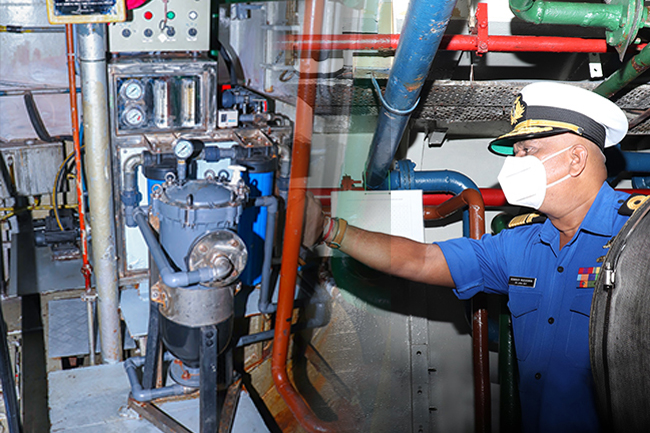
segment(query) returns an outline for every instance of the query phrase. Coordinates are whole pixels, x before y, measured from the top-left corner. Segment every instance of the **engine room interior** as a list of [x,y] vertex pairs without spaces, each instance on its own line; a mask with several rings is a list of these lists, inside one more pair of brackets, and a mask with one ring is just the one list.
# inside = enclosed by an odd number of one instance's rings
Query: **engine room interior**
[[[508,203],[497,178],[505,159],[487,149],[490,142],[514,127],[513,102],[528,83],[567,83],[614,101],[628,119],[627,133],[621,142],[604,150],[608,183],[615,191],[650,195],[650,111],[648,7],[640,0],[616,0],[585,3],[519,0],[0,0],[0,238],[0,375],[3,399],[0,432],[174,432],[178,433],[325,432],[522,432],[518,363],[512,323],[521,312],[510,311],[507,294],[480,294],[462,301],[450,290],[373,269],[339,250],[345,230],[339,223],[431,244],[451,239],[496,235],[532,209]],[[640,204],[607,256],[619,254],[592,284],[594,306],[608,304],[602,315],[592,308],[589,347],[599,409],[614,432],[650,426],[650,404],[644,288],[648,286],[646,208]],[[314,202],[328,222],[317,246],[303,244]],[[624,348],[611,348],[619,333],[627,330]],[[639,263],[631,272],[623,263]]]

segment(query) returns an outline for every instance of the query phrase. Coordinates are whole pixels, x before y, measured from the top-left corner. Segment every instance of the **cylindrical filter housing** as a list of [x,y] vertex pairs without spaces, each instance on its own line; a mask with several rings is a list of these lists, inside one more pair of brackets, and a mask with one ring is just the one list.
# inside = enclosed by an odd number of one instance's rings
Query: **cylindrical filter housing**
[[170,175],[167,181],[157,188],[153,196],[152,214],[159,219],[159,237],[161,245],[177,269],[181,271],[194,271],[207,266],[221,267],[225,262],[231,269],[226,276],[218,280],[186,287],[168,287],[160,281],[153,290],[160,304],[159,309],[161,316],[161,336],[168,349],[188,367],[198,367],[200,355],[200,330],[202,326],[216,325],[218,334],[218,351],[224,350],[231,338],[234,309],[234,289],[247,260],[247,251],[244,243],[235,232],[248,192],[242,181],[236,184],[226,184],[211,179],[191,180],[179,185]]

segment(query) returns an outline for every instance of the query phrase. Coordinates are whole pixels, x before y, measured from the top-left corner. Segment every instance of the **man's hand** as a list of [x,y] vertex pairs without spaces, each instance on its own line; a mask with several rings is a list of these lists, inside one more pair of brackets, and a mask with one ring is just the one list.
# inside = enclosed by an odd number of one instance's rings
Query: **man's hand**
[[311,248],[322,240],[325,217],[322,210],[322,206],[319,200],[315,198],[311,192],[307,192],[305,199],[305,209],[303,227],[302,245],[308,248]]

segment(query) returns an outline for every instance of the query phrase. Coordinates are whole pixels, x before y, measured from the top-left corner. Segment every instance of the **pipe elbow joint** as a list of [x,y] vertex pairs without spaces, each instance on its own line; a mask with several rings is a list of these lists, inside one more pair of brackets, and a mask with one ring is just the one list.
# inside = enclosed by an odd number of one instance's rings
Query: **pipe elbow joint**
[[172,288],[182,287],[190,285],[190,280],[188,277],[188,273],[184,272],[174,272],[167,268],[163,268],[159,270],[162,281],[165,285]]

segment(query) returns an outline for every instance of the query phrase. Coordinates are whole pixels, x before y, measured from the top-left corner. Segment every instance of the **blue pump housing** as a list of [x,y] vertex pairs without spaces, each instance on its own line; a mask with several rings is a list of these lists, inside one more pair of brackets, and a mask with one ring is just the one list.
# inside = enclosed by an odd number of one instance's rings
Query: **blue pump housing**
[[[249,207],[244,210],[240,220],[238,233],[245,243],[248,250],[248,261],[244,270],[241,275],[241,281],[247,285],[252,286],[260,283],[264,256],[264,243],[266,236],[266,226],[268,213],[266,207]],[[250,198],[272,195],[274,172],[246,172],[244,177],[250,189]]]

